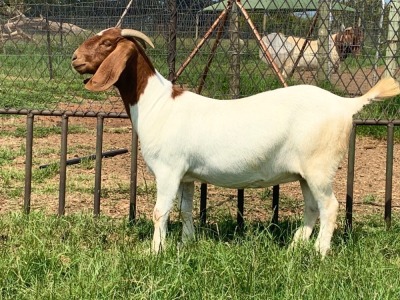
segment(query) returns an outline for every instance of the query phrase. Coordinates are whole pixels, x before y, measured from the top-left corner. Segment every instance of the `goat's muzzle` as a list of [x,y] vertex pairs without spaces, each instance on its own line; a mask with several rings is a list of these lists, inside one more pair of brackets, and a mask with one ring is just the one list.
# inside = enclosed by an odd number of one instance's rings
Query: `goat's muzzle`
[[[90,73],[87,68],[87,64],[85,63],[83,59],[79,59],[77,53],[75,52],[72,57],[71,60],[72,61],[71,64],[74,69],[80,74],[85,74]],[[85,84],[90,80],[90,76],[89,78],[84,79],[83,83]]]
[[75,52],[72,56],[71,60],[72,60],[71,64],[74,69],[80,74],[94,74],[95,72],[95,70],[90,70],[92,69],[88,63],[85,60],[83,56],[84,55],[79,55]]
[[79,58],[75,51],[71,59],[72,60],[71,64],[74,69],[80,74],[83,74],[88,73],[87,70],[86,64],[83,59],[79,59]]

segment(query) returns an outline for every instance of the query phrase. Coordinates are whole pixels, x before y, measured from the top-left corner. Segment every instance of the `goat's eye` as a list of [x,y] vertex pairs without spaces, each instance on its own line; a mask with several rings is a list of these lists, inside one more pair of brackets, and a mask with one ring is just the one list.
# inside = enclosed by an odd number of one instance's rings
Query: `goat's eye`
[[104,46],[109,47],[112,45],[111,41],[107,40],[106,39],[103,43]]

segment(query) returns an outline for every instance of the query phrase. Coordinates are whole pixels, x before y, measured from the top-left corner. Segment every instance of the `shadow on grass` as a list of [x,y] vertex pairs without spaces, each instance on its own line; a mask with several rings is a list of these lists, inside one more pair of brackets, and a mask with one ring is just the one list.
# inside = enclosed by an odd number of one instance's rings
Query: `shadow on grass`
[[[243,227],[239,227],[236,221],[229,216],[227,217],[223,217],[214,222],[210,222],[204,225],[195,224],[196,238],[202,238],[208,240],[214,240],[220,242],[226,242],[228,243],[237,241],[238,239],[242,239],[249,235],[260,234],[268,235],[273,241],[281,247],[287,247],[291,240],[295,231],[301,224],[301,220],[291,219],[285,219],[276,224],[269,222],[261,222],[257,221],[251,222],[246,222]],[[137,220],[129,226],[132,234],[133,234],[140,240],[144,240],[151,239],[153,234],[153,224],[151,220],[142,218]],[[179,240],[182,230],[182,223],[179,221],[170,221],[168,224],[168,235],[175,237]]]
[[224,242],[231,242],[236,240],[239,238],[245,238],[247,235],[262,234],[268,235],[271,239],[281,247],[287,246],[291,239],[295,231],[301,225],[301,220],[290,219],[284,220],[276,224],[269,222],[261,222],[257,221],[245,223],[244,227],[239,227],[235,220],[230,218],[224,218],[215,223],[206,224],[206,225],[198,228],[199,231],[204,237]]

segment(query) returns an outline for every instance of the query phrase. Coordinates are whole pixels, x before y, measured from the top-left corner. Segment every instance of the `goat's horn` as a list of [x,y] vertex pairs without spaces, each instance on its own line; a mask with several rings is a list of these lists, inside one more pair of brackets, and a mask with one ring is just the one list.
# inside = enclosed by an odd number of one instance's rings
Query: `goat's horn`
[[121,35],[125,37],[132,37],[140,39],[144,41],[148,44],[153,48],[155,48],[154,45],[148,36],[141,32],[136,30],[130,29],[124,29],[121,31]]

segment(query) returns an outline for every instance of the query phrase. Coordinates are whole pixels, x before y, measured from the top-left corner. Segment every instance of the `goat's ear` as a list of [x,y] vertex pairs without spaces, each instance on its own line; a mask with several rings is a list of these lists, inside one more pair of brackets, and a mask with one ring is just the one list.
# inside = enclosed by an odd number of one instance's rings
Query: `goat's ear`
[[108,89],[118,80],[120,75],[126,67],[126,63],[131,56],[134,50],[134,46],[133,43],[127,40],[121,40],[118,44],[113,52],[109,54],[105,60],[101,64],[96,72],[90,80],[85,84],[85,88],[91,91],[104,91]]

